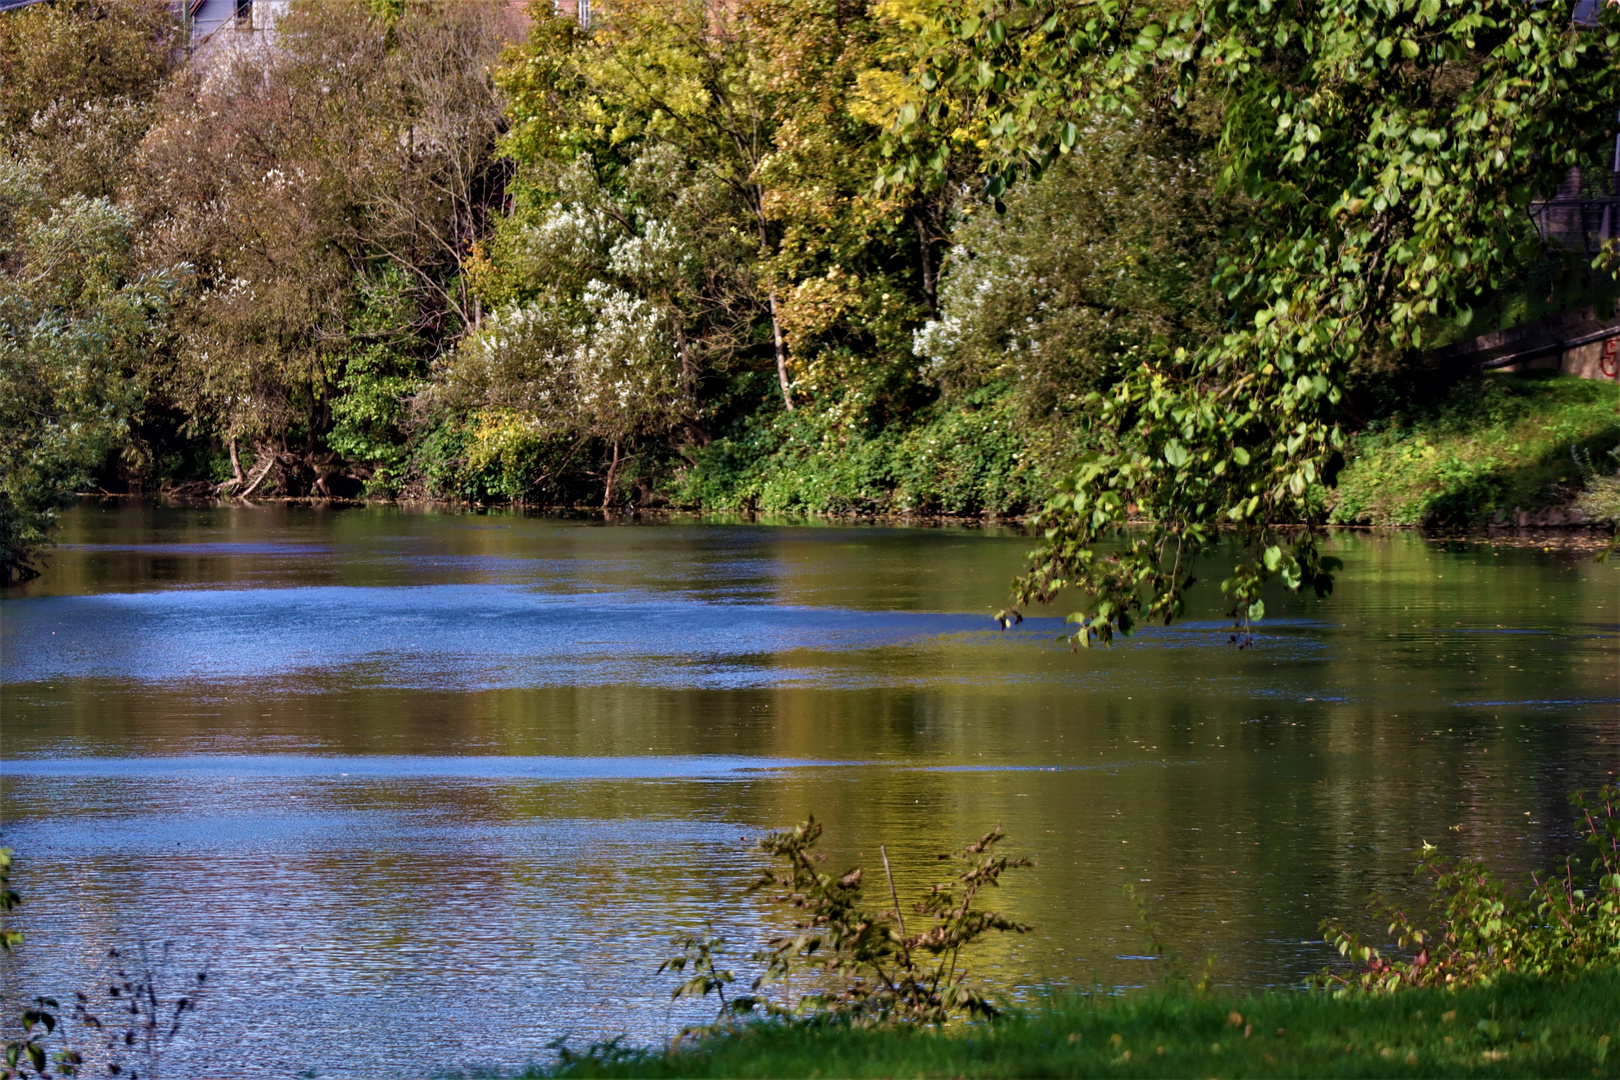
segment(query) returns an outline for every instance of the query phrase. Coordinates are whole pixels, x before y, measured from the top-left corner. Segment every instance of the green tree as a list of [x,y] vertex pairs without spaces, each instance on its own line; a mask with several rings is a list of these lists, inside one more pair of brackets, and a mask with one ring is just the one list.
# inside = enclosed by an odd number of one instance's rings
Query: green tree
[[773,150],[762,168],[766,194],[765,213],[782,237],[763,271],[782,294],[781,320],[801,393],[814,401],[815,423],[798,426],[840,443],[878,429],[904,427],[934,393],[919,377],[911,335],[923,320],[938,313],[938,282],[950,224],[975,158],[961,153],[936,174],[919,174],[873,183],[885,172],[881,135],[919,96],[906,79],[920,13],[902,2],[848,4],[819,0],[758,0],[745,9],[758,34],[762,68],[778,108]]
[[[759,423],[778,444],[842,442],[905,416],[929,396],[917,377],[911,334],[933,308],[947,216],[960,184],[898,181],[876,190],[882,132],[909,98],[903,75],[913,33],[902,16],[878,5],[849,5],[810,0],[753,0],[734,9],[677,0],[642,0],[610,6],[596,28],[586,32],[570,19],[538,17],[530,42],[504,65],[500,78],[511,102],[511,131],[504,148],[517,163],[515,208],[470,267],[481,296],[500,312],[447,369],[433,401],[475,412],[471,456],[485,440],[511,447],[519,430],[532,440],[586,437],[611,476],[613,446],[637,438],[653,459],[673,449],[693,463],[719,427]],[[533,343],[549,335],[543,355],[557,357],[568,334],[591,338],[609,332],[584,301],[610,287],[667,328],[667,349],[680,360],[680,396],[649,410],[565,408],[531,393],[538,385],[573,385],[577,377],[541,375]],[[664,352],[646,352],[645,404],[662,394]],[[761,407],[754,373],[772,375],[780,407]]]
[[[516,79],[511,84],[515,106],[544,113],[562,103],[567,115],[548,114],[548,121],[574,128],[570,141],[582,147],[589,140],[601,151],[633,143],[669,146],[703,183],[723,185],[743,211],[760,259],[774,254],[778,241],[767,214],[768,191],[762,167],[772,152],[781,88],[768,78],[757,25],[742,12],[693,0],[636,0],[613,5],[598,32],[569,37],[563,78],[546,87],[550,94],[520,93]],[[782,400],[788,410],[794,406],[778,288],[768,280],[762,290]],[[565,97],[554,96],[564,86],[574,91]]]
[[331,407],[332,426],[326,440],[331,449],[350,463],[350,468],[362,474],[368,492],[387,495],[397,492],[406,478],[411,401],[422,387],[429,343],[424,340],[420,315],[402,271],[389,267],[375,280],[362,277],[356,284],[357,304],[346,325],[346,350],[328,361],[329,367],[340,371]]
[[1192,348],[1217,335],[1226,312],[1225,298],[1211,285],[1223,230],[1234,211],[1216,192],[1204,134],[1173,113],[1130,120],[1102,117],[1042,178],[1009,192],[1000,215],[983,206],[956,226],[941,288],[941,313],[917,334],[917,351],[929,361],[924,373],[954,401],[991,386],[1014,398],[1028,438],[1049,443],[1056,458],[1085,439],[1091,416],[1084,398],[1118,380],[1141,353],[1167,344]]
[[[987,132],[994,163],[986,194],[997,199],[1020,174],[1039,173],[1076,146],[1099,115],[1142,116],[1154,109],[1205,109],[1221,118],[1216,157],[1223,183],[1251,207],[1224,243],[1214,280],[1233,311],[1229,330],[1200,342],[1143,349],[1120,375],[1088,398],[1094,443],[1041,514],[1044,540],[1030,571],[1018,584],[1018,607],[1075,586],[1091,598],[1078,635],[1082,643],[1130,630],[1139,615],[1170,619],[1181,611],[1192,559],[1217,547],[1223,530],[1236,530],[1245,556],[1222,586],[1242,620],[1263,616],[1263,583],[1277,576],[1290,588],[1331,589],[1334,561],[1321,554],[1317,530],[1345,443],[1343,399],[1355,371],[1417,351],[1440,320],[1466,321],[1477,302],[1540,253],[1524,210],[1615,136],[1614,102],[1620,99],[1620,9],[1605,4],[1598,25],[1575,25],[1571,1],[1529,5],[1510,0],[1424,0],[1163,4],[992,0],[941,24],[919,79],[935,91],[913,128],[953,115]],[[891,145],[900,171],[929,168],[897,137]]]
[[0,161],[0,263],[5,271],[0,280],[0,580],[36,576],[35,561],[53,531],[57,512],[66,507],[121,439],[142,398],[144,374],[166,341],[168,315],[181,278],[173,271],[137,272],[133,256],[134,218],[107,200],[73,195],[52,206],[39,173],[12,158]]
[[[662,142],[638,143],[603,163],[586,150],[570,161],[535,161],[523,175],[529,204],[503,224],[495,243],[499,262],[486,268],[492,297],[504,301],[443,367],[424,403],[429,410],[477,415],[470,454],[482,469],[525,442],[567,445],[566,460],[573,461],[583,444],[593,442],[610,456],[602,482],[604,504],[612,501],[629,452],[638,441],[670,437],[701,418],[703,384],[758,344],[758,295],[749,222],[732,189],[685,160],[676,148]],[[526,494],[530,485],[520,480],[512,494]]]

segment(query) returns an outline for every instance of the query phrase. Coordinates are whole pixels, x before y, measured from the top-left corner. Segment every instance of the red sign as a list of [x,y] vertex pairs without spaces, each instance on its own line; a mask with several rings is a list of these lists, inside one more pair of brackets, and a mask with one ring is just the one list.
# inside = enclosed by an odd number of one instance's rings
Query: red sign
[[1600,370],[1603,376],[1611,378],[1620,378],[1620,337],[1610,337],[1604,341],[1600,361]]

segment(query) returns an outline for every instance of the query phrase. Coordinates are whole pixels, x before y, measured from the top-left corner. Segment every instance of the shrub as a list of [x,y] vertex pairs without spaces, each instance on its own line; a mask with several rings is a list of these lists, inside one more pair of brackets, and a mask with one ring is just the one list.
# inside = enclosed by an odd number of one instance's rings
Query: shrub
[[[969,982],[962,954],[988,932],[1026,932],[1029,928],[996,912],[974,909],[981,891],[996,887],[1006,870],[1034,865],[1028,860],[995,854],[994,846],[1005,837],[999,826],[957,852],[939,855],[962,868],[953,880],[933,885],[923,899],[911,905],[915,920],[908,928],[884,851],[883,862],[891,909],[865,907],[861,867],[835,877],[817,868],[825,858],[814,849],[823,829],[813,818],[794,828],[765,836],[758,849],[785,862],[785,869],[765,874],[753,888],[772,891],[771,900],[793,912],[792,928],[752,956],[765,967],[752,984],[753,994],[726,998],[726,988],[737,977],[714,964],[723,942],[712,935],[681,935],[675,939],[682,952],[658,968],[691,974],[674,992],[674,997],[717,995],[720,1003],[717,1021],[728,1023],[746,1015],[849,1022],[864,1027],[906,1022],[941,1023],[960,1015],[994,1017],[1000,1010]],[[770,987],[790,985],[794,974],[809,975],[812,991],[778,1002],[771,1000]]]
[[[1585,483],[1585,487],[1574,503],[1575,508],[1589,521],[1620,526],[1620,467],[1612,473],[1606,474],[1599,471],[1592,465],[1589,453],[1584,459],[1576,455],[1577,465],[1582,467]],[[1620,446],[1610,450],[1608,456],[1620,466]]]
[[1488,983],[1508,973],[1555,977],[1620,961],[1620,784],[1591,795],[1578,791],[1571,797],[1579,819],[1578,831],[1591,856],[1587,864],[1572,856],[1554,873],[1532,876],[1532,889],[1521,899],[1496,879],[1479,859],[1453,860],[1435,856],[1436,848],[1425,843],[1417,874],[1433,876],[1431,903],[1439,917],[1436,931],[1424,930],[1405,910],[1374,896],[1369,904],[1407,956],[1387,956],[1335,920],[1324,921],[1327,940],[1358,964],[1350,973],[1321,972],[1316,984],[1329,989],[1387,992],[1409,987],[1454,987]]

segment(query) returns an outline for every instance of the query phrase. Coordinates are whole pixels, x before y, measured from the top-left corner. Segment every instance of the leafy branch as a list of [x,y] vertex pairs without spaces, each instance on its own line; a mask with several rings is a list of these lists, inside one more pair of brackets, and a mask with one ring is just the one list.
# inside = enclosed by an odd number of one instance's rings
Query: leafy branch
[[[1547,252],[1524,212],[1531,200],[1551,193],[1570,167],[1595,158],[1616,132],[1613,102],[1620,98],[1620,6],[1604,5],[1594,25],[1575,24],[1572,0],[1530,6],[1511,0],[1403,0],[1371,6],[1352,0],[1171,4],[1105,0],[983,0],[941,20],[921,45],[918,80],[929,93],[925,107],[902,114],[890,137],[888,182],[945,164],[912,148],[944,123],[982,134],[986,197],[997,203],[1012,182],[1035,178],[1072,150],[1098,116],[1143,123],[1158,113],[1208,117],[1210,133],[1199,151],[1246,213],[1227,236],[1213,280],[1229,306],[1229,328],[1200,340],[1162,340],[1115,355],[1110,381],[1086,399],[1093,442],[1037,518],[1044,534],[1002,623],[1018,622],[1023,608],[1074,588],[1089,598],[1075,635],[1081,645],[1130,634],[1140,619],[1178,618],[1193,580],[1185,567],[1236,536],[1242,560],[1221,585],[1247,641],[1249,621],[1263,617],[1266,582],[1327,594],[1338,564],[1322,554],[1320,528],[1345,449],[1346,399],[1359,372],[1418,353],[1441,319],[1466,324],[1478,302]],[[1611,252],[1593,266],[1617,272]]]

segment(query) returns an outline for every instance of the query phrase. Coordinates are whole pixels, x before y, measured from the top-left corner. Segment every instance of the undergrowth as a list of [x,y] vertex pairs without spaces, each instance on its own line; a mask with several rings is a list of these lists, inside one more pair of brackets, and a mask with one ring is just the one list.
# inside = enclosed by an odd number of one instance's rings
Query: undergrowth
[[1594,464],[1589,453],[1582,456],[1578,451],[1572,451],[1572,458],[1580,468],[1585,481],[1583,490],[1576,500],[1575,506],[1585,518],[1593,522],[1605,522],[1620,527],[1620,446],[1616,446],[1606,456],[1614,467],[1604,468]]
[[1039,503],[1047,486],[1030,439],[1010,399],[981,392],[959,407],[936,406],[923,422],[852,430],[828,415],[804,408],[794,413],[764,412],[742,420],[730,433],[697,452],[695,462],[681,471],[665,493],[674,506],[770,512],[985,515],[1018,514]]
[[873,907],[866,895],[866,873],[858,866],[836,875],[821,870],[826,856],[815,850],[823,827],[812,818],[794,828],[769,834],[760,841],[758,849],[784,865],[763,875],[753,886],[788,915],[790,926],[749,957],[762,966],[748,993],[726,996],[737,976],[715,964],[725,943],[711,933],[677,935],[681,953],[658,967],[688,976],[674,991],[674,997],[717,995],[719,1003],[715,1024],[692,1032],[706,1036],[728,1031],[740,1020],[763,1017],[820,1025],[895,1026],[911,1023],[942,1024],[963,1016],[993,1018],[1001,1010],[970,981],[966,954],[988,933],[1026,933],[1030,928],[982,906],[981,895],[998,888],[1005,872],[1034,865],[1029,860],[997,854],[995,847],[1005,837],[999,826],[957,851],[939,855],[958,871],[951,880],[934,884],[920,900],[912,903],[909,927],[884,850],[882,857],[886,892],[879,889],[879,907]]
[[1397,951],[1387,955],[1335,920],[1324,922],[1328,940],[1357,965],[1349,972],[1324,971],[1315,984],[1342,994],[1355,991],[1389,992],[1412,987],[1441,987],[1486,984],[1509,973],[1559,977],[1596,967],[1612,967],[1620,962],[1620,784],[1593,793],[1575,792],[1571,797],[1583,852],[1565,858],[1563,865],[1532,877],[1530,888],[1522,891],[1502,883],[1478,858],[1450,859],[1425,842],[1418,875],[1431,880],[1427,918],[1376,896],[1369,902],[1380,922],[1386,921]]
[[1620,389],[1611,383],[1560,376],[1543,377],[1495,375],[1464,382],[1436,405],[1394,415],[1377,423],[1356,438],[1334,494],[1331,519],[1340,524],[1465,526],[1514,521],[1517,514],[1568,504],[1578,496],[1591,469],[1582,469],[1582,461],[1605,453],[1620,442]]

